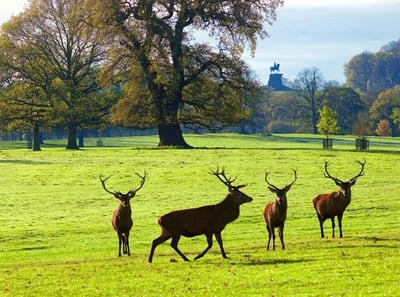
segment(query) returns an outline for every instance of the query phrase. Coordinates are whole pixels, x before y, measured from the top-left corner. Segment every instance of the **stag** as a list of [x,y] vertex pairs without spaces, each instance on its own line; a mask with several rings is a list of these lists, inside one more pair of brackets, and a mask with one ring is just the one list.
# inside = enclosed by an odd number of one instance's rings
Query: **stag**
[[145,182],[146,176],[146,171],[142,177],[139,173],[135,173],[141,180],[140,184],[138,188],[129,190],[126,194],[124,194],[118,191],[112,191],[108,190],[105,183],[111,176],[103,179],[101,175],[99,178],[104,189],[108,193],[112,194],[116,199],[120,200],[120,203],[117,209],[113,212],[112,221],[112,225],[114,229],[117,233],[119,241],[119,251],[118,256],[121,257],[121,246],[122,244],[124,254],[130,255],[129,238],[129,234],[133,224],[131,206],[130,201],[143,186]]
[[188,209],[173,211],[159,217],[158,222],[161,228],[161,235],[153,241],[148,261],[151,264],[154,254],[155,248],[160,244],[171,238],[171,247],[181,256],[184,261],[190,261],[179,249],[178,244],[181,236],[192,237],[204,234],[206,237],[208,245],[204,251],[197,255],[194,259],[196,260],[204,256],[208,250],[213,246],[213,234],[219,245],[223,258],[227,258],[223,245],[221,234],[226,225],[239,217],[240,209],[240,205],[247,202],[251,202],[253,199],[239,190],[246,185],[240,185],[236,186],[232,185],[236,178],[227,178],[223,168],[221,172],[218,170],[209,172],[218,178],[222,183],[226,185],[228,189],[228,193],[225,199],[221,202],[217,204]]
[[268,203],[265,207],[263,214],[266,225],[266,228],[268,232],[269,240],[268,238],[267,250],[269,250],[271,238],[272,236],[273,244],[273,250],[275,250],[275,228],[278,228],[278,232],[280,241],[283,249],[285,249],[284,239],[283,234],[285,221],[287,216],[287,199],[286,194],[290,189],[297,179],[297,173],[294,169],[294,180],[289,184],[282,188],[279,188],[272,184],[268,180],[268,172],[265,173],[265,181],[268,185],[268,188],[271,192],[276,194],[276,198],[274,202]]
[[325,160],[325,169],[324,176],[327,178],[332,179],[339,188],[337,191],[331,193],[325,194],[320,194],[313,199],[313,204],[316,211],[320,226],[321,238],[324,238],[323,224],[326,219],[330,218],[332,223],[332,237],[335,237],[334,231],[335,225],[334,217],[337,216],[340,234],[340,238],[344,237],[343,236],[342,231],[342,220],[343,214],[346,208],[351,202],[351,188],[356,182],[359,177],[364,175],[364,167],[366,163],[366,159],[364,162],[358,161],[357,162],[361,167],[360,172],[355,176],[349,180],[345,182],[333,176],[328,172],[329,162]]

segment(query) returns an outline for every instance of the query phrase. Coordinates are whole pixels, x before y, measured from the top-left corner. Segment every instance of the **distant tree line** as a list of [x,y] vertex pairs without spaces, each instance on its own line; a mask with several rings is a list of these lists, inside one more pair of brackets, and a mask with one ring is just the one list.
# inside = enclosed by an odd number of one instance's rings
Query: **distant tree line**
[[253,131],[263,131],[269,133],[318,133],[318,125],[321,120],[320,115],[324,107],[328,107],[333,113],[338,126],[338,134],[398,136],[400,132],[399,128],[400,120],[400,39],[386,45],[377,53],[364,53],[354,56],[345,66],[346,83],[342,85],[334,81],[326,81],[321,71],[314,67],[306,68],[299,72],[294,82],[286,81],[286,85],[290,87],[291,91],[277,92],[266,92],[262,109],[257,108],[257,113],[263,116],[255,119],[254,124],[258,128],[252,128]]

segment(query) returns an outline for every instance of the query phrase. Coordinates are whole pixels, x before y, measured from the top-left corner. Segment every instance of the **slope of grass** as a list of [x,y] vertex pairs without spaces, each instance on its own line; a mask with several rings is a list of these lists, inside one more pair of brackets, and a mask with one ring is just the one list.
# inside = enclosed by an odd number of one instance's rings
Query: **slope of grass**
[[[68,151],[62,148],[62,142],[46,143],[41,152],[2,147],[0,153],[0,293],[5,296],[280,296],[394,296],[398,294],[399,256],[400,245],[398,211],[400,207],[398,182],[400,175],[399,163],[400,152],[398,139],[371,139],[370,150],[362,152],[354,151],[354,139],[350,137],[335,138],[333,150],[322,150],[320,139],[309,135],[283,135],[271,136],[257,135],[211,134],[187,136],[188,142],[199,148],[194,150],[156,149],[157,137],[112,138],[104,140],[105,147],[97,148],[94,143],[79,151]],[[207,171],[217,165],[226,167],[228,175],[237,176],[237,183],[247,183],[243,191],[254,198],[253,202],[243,205],[239,219],[227,226],[222,235],[229,259],[222,259],[217,243],[201,260],[185,263],[166,242],[157,248],[152,265],[147,262],[151,241],[160,234],[156,221],[158,216],[171,210],[217,203],[226,196],[226,187]],[[365,176],[360,177],[353,189],[353,198],[343,218],[344,239],[331,238],[330,221],[325,223],[326,239],[320,239],[318,222],[311,201],[316,194],[336,190],[332,181],[323,177],[323,164],[326,159],[331,162],[330,172],[341,179],[347,179],[358,173],[359,165],[354,161],[366,158]],[[134,224],[130,240],[132,256],[117,257],[118,239],[110,224],[112,212],[119,202],[102,189],[98,178],[99,174],[113,175],[108,182],[109,188],[125,192],[138,185],[139,180],[132,172],[148,171],[148,180],[132,202]],[[292,167],[298,169],[298,179],[288,194],[289,209],[285,232],[286,250],[282,251],[279,244],[276,251],[266,251],[267,235],[261,213],[266,203],[275,199],[264,183],[264,170],[270,171],[270,181],[280,187],[288,183],[293,179]],[[191,260],[206,247],[205,237],[181,238],[180,248]]]

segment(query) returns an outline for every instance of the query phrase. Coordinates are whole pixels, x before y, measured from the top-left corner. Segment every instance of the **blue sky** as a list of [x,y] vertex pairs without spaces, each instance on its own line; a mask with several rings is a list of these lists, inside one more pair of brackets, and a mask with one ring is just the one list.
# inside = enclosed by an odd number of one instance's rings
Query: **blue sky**
[[[302,69],[309,67],[316,67],[320,69],[326,80],[336,80],[342,83],[346,82],[342,67],[354,56],[364,51],[376,52],[384,45],[392,41],[400,40],[400,0],[285,0],[284,6],[278,9],[278,19],[272,26],[267,28],[270,38],[259,40],[254,59],[248,54],[243,55],[246,61],[256,73],[260,80],[264,83],[268,82],[269,68],[275,62],[279,63],[281,72],[286,79],[293,80]],[[12,15],[20,12],[28,0],[13,0],[11,1],[2,1],[0,9],[0,23],[7,21]]]

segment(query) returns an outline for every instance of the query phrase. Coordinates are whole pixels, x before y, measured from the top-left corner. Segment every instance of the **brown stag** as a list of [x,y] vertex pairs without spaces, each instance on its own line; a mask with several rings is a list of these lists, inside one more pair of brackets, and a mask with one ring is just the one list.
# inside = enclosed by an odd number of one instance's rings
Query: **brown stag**
[[137,173],[134,173],[142,180],[138,188],[129,190],[126,194],[124,194],[118,191],[112,191],[108,190],[105,183],[111,176],[103,179],[101,175],[99,178],[104,189],[108,193],[112,194],[116,199],[120,200],[120,203],[117,209],[113,212],[112,221],[112,225],[115,231],[117,232],[119,241],[119,251],[118,256],[121,257],[121,244],[123,247],[123,253],[130,256],[129,238],[129,234],[133,224],[131,206],[130,201],[143,186],[145,182],[146,177],[146,173],[145,171],[143,177]]
[[359,161],[356,162],[361,165],[361,169],[359,173],[355,176],[349,180],[345,182],[337,178],[332,176],[328,171],[329,162],[325,160],[325,168],[324,177],[332,179],[339,188],[337,191],[331,193],[325,194],[320,194],[313,199],[313,204],[316,211],[320,226],[321,238],[324,238],[323,224],[326,219],[330,218],[332,223],[332,237],[335,237],[334,231],[335,225],[334,219],[336,215],[338,219],[339,230],[341,239],[343,237],[342,230],[342,220],[343,214],[346,208],[351,202],[351,188],[356,182],[359,177],[364,175],[364,168],[366,161],[363,162]]
[[283,234],[285,221],[287,216],[287,207],[288,207],[286,194],[297,179],[297,173],[294,169],[294,180],[289,184],[282,188],[279,188],[275,186],[268,181],[268,172],[265,173],[265,181],[268,185],[268,189],[272,192],[276,194],[276,198],[274,202],[268,203],[265,207],[263,214],[267,229],[269,237],[267,246],[267,250],[269,250],[271,238],[272,236],[273,244],[273,250],[275,250],[275,228],[278,228],[278,232],[280,241],[283,249],[285,249],[284,239]]
[[205,234],[208,245],[204,251],[197,255],[194,259],[196,260],[204,256],[208,250],[213,246],[213,234],[219,245],[223,258],[227,258],[223,245],[221,234],[226,225],[239,217],[240,209],[240,205],[247,202],[251,202],[252,198],[240,191],[245,185],[232,186],[232,182],[236,179],[227,178],[224,172],[224,168],[220,173],[217,167],[217,170],[209,172],[214,175],[223,183],[227,186],[229,192],[224,200],[217,204],[188,209],[173,211],[159,217],[158,222],[161,228],[161,235],[153,241],[148,261],[151,264],[155,249],[158,245],[171,238],[171,247],[186,261],[190,260],[179,250],[178,245],[181,236],[192,237]]

